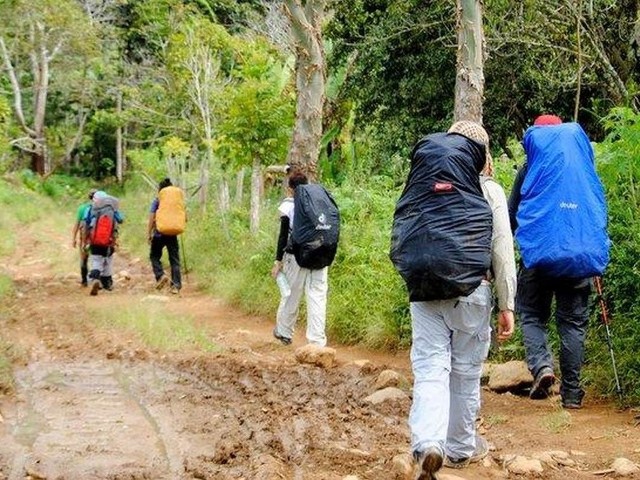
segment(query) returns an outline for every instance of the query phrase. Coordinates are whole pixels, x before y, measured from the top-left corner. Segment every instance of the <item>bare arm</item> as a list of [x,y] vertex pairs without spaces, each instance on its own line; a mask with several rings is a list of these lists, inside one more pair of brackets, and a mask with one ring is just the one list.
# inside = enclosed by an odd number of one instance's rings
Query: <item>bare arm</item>
[[150,244],[153,237],[155,226],[156,213],[150,213],[148,221],[147,232],[147,236]]
[[78,244],[78,233],[80,229],[80,222],[75,222],[75,223],[72,230],[72,245],[75,249]]

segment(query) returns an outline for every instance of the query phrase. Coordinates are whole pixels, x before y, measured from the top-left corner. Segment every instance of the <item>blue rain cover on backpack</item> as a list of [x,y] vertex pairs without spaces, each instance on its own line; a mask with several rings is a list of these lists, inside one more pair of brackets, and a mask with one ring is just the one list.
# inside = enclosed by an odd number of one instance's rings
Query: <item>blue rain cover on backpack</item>
[[515,236],[526,268],[536,268],[553,277],[585,278],[602,275],[608,263],[610,242],[607,233],[607,209],[602,185],[595,170],[594,155],[590,142],[580,125],[576,123],[566,123],[558,125],[529,127],[522,142],[527,156],[527,170],[521,189],[521,201],[516,215],[518,227]]
[[423,138],[415,147],[411,156],[412,164],[404,190],[397,203],[393,222],[390,255],[392,262],[406,283],[411,301],[439,300],[467,296],[475,290],[486,276],[491,264],[492,216],[490,207],[482,192],[479,175],[486,161],[484,146],[459,134],[451,133],[436,133]]

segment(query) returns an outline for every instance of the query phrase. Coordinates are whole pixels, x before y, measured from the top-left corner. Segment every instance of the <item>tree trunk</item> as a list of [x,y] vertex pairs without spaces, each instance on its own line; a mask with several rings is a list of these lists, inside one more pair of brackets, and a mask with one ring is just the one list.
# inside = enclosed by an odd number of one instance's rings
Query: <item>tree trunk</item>
[[237,205],[241,205],[243,200],[244,179],[245,177],[245,168],[241,168],[237,173],[236,180],[235,194],[234,203]]
[[120,124],[120,120],[122,116],[122,92],[119,91],[117,95],[117,103],[118,125],[116,132],[116,174],[117,182],[121,185],[123,184],[124,174],[124,166],[123,143],[122,125]]
[[224,213],[228,212],[230,208],[230,201],[229,184],[226,178],[222,178],[219,183],[219,198],[220,212]]
[[4,66],[9,78],[14,99],[13,103],[14,113],[23,131],[29,139],[30,145],[22,149],[31,155],[31,167],[33,171],[41,175],[47,174],[49,169],[46,152],[44,125],[49,79],[49,62],[51,58],[47,56],[46,50],[41,46],[32,51],[30,55],[32,69],[34,97],[33,102],[33,127],[27,124],[23,108],[22,92],[23,88],[20,84],[18,74],[15,69],[10,55],[3,38],[0,36],[0,51],[2,55]]
[[208,193],[210,174],[210,152],[208,147],[205,156],[200,166],[200,175],[199,182],[200,186],[199,193],[199,201],[202,213],[206,213],[206,206],[208,198]]
[[484,39],[482,17],[482,0],[457,0],[457,39],[458,43],[454,111],[454,121],[468,120],[482,123],[483,110],[484,75],[483,71],[484,55]]
[[260,218],[260,208],[262,184],[262,176],[260,164],[260,159],[254,159],[252,167],[251,182],[251,199],[250,222],[250,230],[253,235],[257,234],[259,228]]
[[[51,172],[51,166],[50,159],[48,155],[45,133],[45,118],[48,94],[50,76],[49,69],[49,64],[52,58],[48,53],[45,45],[41,44],[36,47],[32,53],[32,71],[34,79],[34,87],[35,91],[34,100],[34,129],[36,133],[36,150],[34,162],[38,167],[37,173],[46,175]],[[44,30],[43,25],[37,25],[37,29],[42,37]]]
[[78,129],[72,140],[68,145],[65,150],[64,164],[68,164],[72,163],[74,150],[76,149],[80,142],[82,138],[88,115],[88,113],[82,108],[78,115]]
[[285,10],[291,22],[293,39],[295,43],[296,59],[296,83],[297,97],[295,125],[286,163],[300,168],[305,171],[311,180],[316,179],[318,170],[317,165],[322,135],[322,127],[323,109],[325,98],[326,68],[321,31],[322,23],[324,17],[326,0],[307,0],[304,4],[299,0],[284,0]]
[[31,153],[31,170],[41,175],[46,174],[46,161],[45,154],[41,148]]

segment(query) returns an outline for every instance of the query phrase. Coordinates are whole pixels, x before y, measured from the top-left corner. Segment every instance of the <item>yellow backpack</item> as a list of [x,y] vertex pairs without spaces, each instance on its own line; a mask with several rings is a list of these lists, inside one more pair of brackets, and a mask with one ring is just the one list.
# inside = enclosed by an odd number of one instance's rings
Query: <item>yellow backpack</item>
[[173,236],[178,235],[184,232],[186,224],[186,215],[184,195],[182,190],[178,187],[174,186],[169,186],[160,190],[158,196],[159,202],[159,206],[156,212],[156,229],[160,234]]

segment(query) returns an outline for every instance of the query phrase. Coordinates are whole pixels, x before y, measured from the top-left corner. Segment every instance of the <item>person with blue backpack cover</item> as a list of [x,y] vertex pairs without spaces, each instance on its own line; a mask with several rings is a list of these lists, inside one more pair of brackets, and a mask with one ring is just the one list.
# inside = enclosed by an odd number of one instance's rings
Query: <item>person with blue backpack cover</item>
[[521,255],[516,302],[516,310],[522,329],[528,367],[534,379],[530,394],[531,399],[543,399],[549,397],[550,387],[556,382],[553,357],[547,338],[552,302],[555,296],[555,318],[560,341],[559,364],[561,376],[560,393],[563,407],[572,409],[581,408],[584,395],[580,377],[584,356],[584,344],[587,330],[592,277],[602,275],[608,263],[610,242],[607,233],[607,211],[603,188],[595,168],[594,153],[588,137],[580,125],[574,122],[563,123],[556,115],[540,115],[525,133],[523,141],[527,162],[518,172],[509,201],[510,220]]

